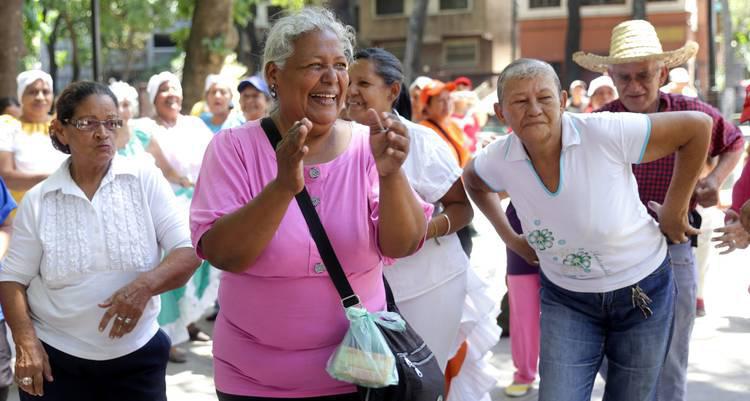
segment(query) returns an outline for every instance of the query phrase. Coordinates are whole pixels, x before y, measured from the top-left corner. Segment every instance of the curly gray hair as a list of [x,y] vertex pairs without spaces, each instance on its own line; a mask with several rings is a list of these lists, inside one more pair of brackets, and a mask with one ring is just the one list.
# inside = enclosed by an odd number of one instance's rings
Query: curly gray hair
[[289,14],[279,19],[270,30],[267,37],[264,50],[263,61],[264,71],[270,62],[276,64],[279,68],[283,68],[285,62],[294,53],[294,43],[297,38],[306,33],[314,31],[329,31],[335,34],[339,40],[348,62],[351,63],[356,39],[356,35],[353,28],[340,22],[331,11],[321,7],[306,7],[300,11]]

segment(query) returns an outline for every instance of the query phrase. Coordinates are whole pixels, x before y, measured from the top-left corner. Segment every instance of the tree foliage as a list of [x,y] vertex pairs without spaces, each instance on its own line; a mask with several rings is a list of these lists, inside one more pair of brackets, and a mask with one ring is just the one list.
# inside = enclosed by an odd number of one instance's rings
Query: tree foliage
[[[170,34],[180,55],[184,55],[195,8],[196,0],[100,0],[100,26],[102,50],[101,60],[105,60],[104,77],[114,76],[127,80],[135,78],[145,79],[152,71],[143,71],[143,76],[134,76],[136,64],[144,59],[144,51],[155,33]],[[42,48],[50,55],[49,64],[50,72],[55,78],[59,69],[72,66],[74,80],[88,77],[92,61],[91,28],[91,0],[35,0],[23,2],[23,36],[26,53],[20,67],[26,69],[41,66]],[[233,0],[232,19],[237,30],[252,24],[255,6],[260,0]],[[201,39],[201,45],[218,57],[223,57],[237,50],[235,46],[236,41],[227,41],[228,37],[213,37]],[[322,4],[324,0],[271,0],[269,4],[287,9],[299,9],[308,4]],[[153,68],[171,68],[166,65]],[[256,47],[260,47],[261,40],[256,42]]]
[[730,44],[735,50],[739,60],[745,66],[744,77],[750,79],[750,0],[731,0],[729,4],[731,12],[733,29],[734,36]]

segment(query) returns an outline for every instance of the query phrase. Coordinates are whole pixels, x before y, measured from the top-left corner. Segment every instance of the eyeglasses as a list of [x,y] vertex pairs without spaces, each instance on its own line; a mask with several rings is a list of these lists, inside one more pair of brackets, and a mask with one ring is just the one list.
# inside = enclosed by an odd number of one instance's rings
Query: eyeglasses
[[624,86],[628,86],[631,82],[635,81],[644,86],[650,84],[653,80],[653,78],[659,74],[659,70],[658,69],[654,70],[646,70],[639,72],[635,74],[620,74],[616,72],[612,75],[613,80]]
[[96,130],[101,126],[110,131],[123,127],[123,119],[109,119],[105,120],[87,119],[81,119],[77,120],[71,119],[67,119],[62,122],[71,125],[77,129],[83,131],[88,132],[92,132]]

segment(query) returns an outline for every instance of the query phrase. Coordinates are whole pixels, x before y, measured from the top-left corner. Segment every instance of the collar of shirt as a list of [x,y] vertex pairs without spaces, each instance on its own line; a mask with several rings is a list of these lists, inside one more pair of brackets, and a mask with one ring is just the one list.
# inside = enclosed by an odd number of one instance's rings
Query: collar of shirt
[[[72,160],[69,156],[57,170],[43,182],[41,190],[42,196],[52,191],[60,190],[65,194],[85,197],[82,191],[72,178],[70,174],[70,165]],[[113,181],[117,175],[127,174],[137,176],[138,172],[136,165],[124,159],[117,154],[111,162],[110,167],[101,182],[99,188],[104,186]]]
[[[562,148],[561,153],[571,146],[580,145],[580,134],[577,128],[568,114],[564,112],[561,119],[562,127]],[[505,160],[512,161],[530,160],[523,144],[516,134],[509,134],[511,135],[506,143],[506,148],[504,154]]]

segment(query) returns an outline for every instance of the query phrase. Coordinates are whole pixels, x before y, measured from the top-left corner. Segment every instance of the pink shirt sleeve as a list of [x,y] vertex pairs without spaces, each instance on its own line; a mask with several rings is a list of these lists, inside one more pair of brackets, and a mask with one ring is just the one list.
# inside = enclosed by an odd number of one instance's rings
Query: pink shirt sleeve
[[731,208],[739,213],[740,209],[745,202],[750,199],[750,162],[747,162],[743,168],[741,175],[737,182],[735,184],[732,191],[732,203]]
[[[225,215],[235,211],[250,201],[253,197],[246,168],[243,164],[243,156],[235,137],[230,131],[214,136],[205,153],[200,175],[197,181],[190,209],[190,228],[193,245],[199,257],[205,258],[199,245],[202,237],[212,226],[216,220]],[[210,190],[202,190],[203,182],[210,183]]]

